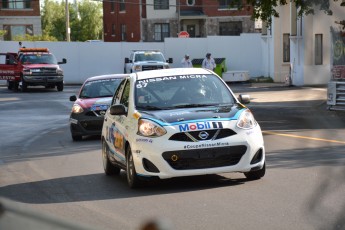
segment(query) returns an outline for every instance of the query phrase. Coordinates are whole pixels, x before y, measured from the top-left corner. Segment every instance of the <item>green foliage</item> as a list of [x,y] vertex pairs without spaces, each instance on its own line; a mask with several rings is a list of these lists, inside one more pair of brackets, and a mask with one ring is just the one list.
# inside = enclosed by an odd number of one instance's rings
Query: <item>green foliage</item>
[[8,32],[5,30],[0,30],[0,41],[3,40],[3,36]]
[[[315,9],[323,11],[327,14],[331,15],[333,13],[330,9],[330,1],[334,1],[336,2],[339,0],[245,0],[247,6],[249,5],[254,7],[253,14],[253,18],[257,19],[261,19],[261,20],[266,22],[270,25],[272,21],[272,16],[279,17],[279,13],[276,11],[276,7],[279,6],[290,4],[290,2],[295,2],[298,9],[298,15],[301,16],[310,14],[314,14]],[[244,0],[233,0],[235,5],[240,5]],[[243,8],[243,4],[239,7]]]
[[36,35],[32,36],[27,34],[25,35],[18,35],[12,40],[15,41],[59,41],[56,38],[48,35]]
[[[78,41],[93,40],[100,39],[102,36],[103,27],[102,18],[102,3],[88,0],[83,0],[81,1],[77,1],[76,4],[69,3],[68,7],[69,9],[69,21],[71,33],[71,41]],[[56,37],[60,41],[66,41],[66,28],[65,1],[60,2],[53,0],[44,0],[44,4],[41,11],[43,33],[50,36]]]

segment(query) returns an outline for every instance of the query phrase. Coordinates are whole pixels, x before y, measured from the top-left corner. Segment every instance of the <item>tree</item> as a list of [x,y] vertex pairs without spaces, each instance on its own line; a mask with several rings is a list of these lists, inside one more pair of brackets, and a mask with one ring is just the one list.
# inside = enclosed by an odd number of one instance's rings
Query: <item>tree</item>
[[[102,3],[98,2],[94,2],[87,0],[82,0],[75,4],[69,3],[69,14],[71,33],[71,41],[79,41],[92,40],[99,39],[102,35],[103,26],[102,19]],[[44,4],[41,11],[43,34],[51,36],[57,38],[57,40],[62,41],[66,41],[66,24],[65,5],[65,1],[60,2],[52,0],[44,0]]]
[[56,41],[58,40],[54,37],[47,35],[36,35],[32,36],[27,34],[25,35],[18,35],[15,37],[14,37],[13,41]]
[[[298,16],[313,14],[315,9],[318,9],[325,12],[325,13],[330,15],[333,13],[330,9],[330,1],[334,1],[336,2],[339,0],[245,0],[246,4],[253,7],[253,18],[257,19],[261,19],[261,20],[266,22],[270,25],[272,21],[271,16],[279,17],[279,13],[277,12],[275,8],[280,5],[280,6],[289,4],[291,2],[295,2],[296,6],[298,9]],[[233,4],[238,6],[243,7],[243,0],[233,0]]]

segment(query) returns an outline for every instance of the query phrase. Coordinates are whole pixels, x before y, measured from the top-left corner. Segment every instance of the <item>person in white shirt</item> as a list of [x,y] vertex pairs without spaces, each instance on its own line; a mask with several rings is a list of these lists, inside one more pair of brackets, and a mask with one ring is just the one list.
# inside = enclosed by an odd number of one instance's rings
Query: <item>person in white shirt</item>
[[193,66],[191,60],[190,61],[189,56],[187,53],[183,59],[182,58],[181,64],[183,68],[192,68]]
[[202,68],[204,68],[214,71],[216,67],[216,64],[214,59],[212,58],[210,53],[208,53],[207,52],[206,57],[203,61],[202,64]]

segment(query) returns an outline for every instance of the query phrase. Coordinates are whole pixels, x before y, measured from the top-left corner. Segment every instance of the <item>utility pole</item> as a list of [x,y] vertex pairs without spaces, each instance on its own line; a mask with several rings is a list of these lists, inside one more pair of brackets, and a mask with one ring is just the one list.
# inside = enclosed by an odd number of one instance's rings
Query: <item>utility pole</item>
[[69,11],[68,0],[66,0],[65,6],[66,10],[65,8],[66,22],[66,41],[69,42],[70,42],[70,33],[69,18]]

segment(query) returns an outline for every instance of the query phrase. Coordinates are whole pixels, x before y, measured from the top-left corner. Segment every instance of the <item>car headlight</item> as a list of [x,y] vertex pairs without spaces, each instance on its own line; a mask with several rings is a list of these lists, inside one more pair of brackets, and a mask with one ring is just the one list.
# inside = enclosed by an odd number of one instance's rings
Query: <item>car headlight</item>
[[77,113],[75,114],[82,113],[84,111],[82,107],[78,104],[74,104],[72,107],[72,113]]
[[163,127],[152,121],[144,119],[140,119],[138,122],[138,135],[144,136],[147,137],[157,137],[162,136],[166,134],[166,130]]
[[142,69],[143,68],[139,65],[134,65],[133,69],[134,67],[134,71],[141,71]]
[[29,75],[27,74],[31,74],[31,70],[28,68],[24,68],[23,71],[23,73]]
[[56,71],[58,75],[63,75],[63,70],[61,69],[57,69]]
[[250,129],[254,128],[257,124],[257,123],[253,115],[250,110],[246,109],[248,110],[243,111],[240,116],[237,123],[237,127],[241,128],[242,129]]

